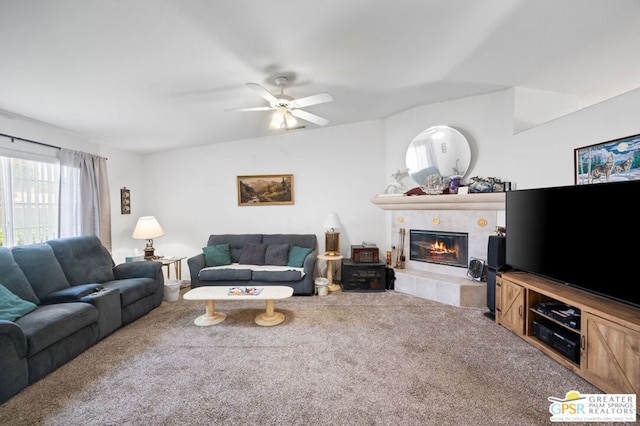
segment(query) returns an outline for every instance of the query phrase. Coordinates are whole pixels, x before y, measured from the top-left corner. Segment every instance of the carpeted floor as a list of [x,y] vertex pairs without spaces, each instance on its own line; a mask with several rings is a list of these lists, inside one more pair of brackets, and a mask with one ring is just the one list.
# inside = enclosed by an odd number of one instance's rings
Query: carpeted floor
[[570,389],[589,394],[601,392],[518,337],[486,318],[482,310],[457,308],[390,291],[383,293],[332,293],[323,297],[294,297],[276,302],[276,310],[286,314],[285,322],[275,327],[259,327],[253,320],[264,308],[264,301],[217,301],[216,310],[228,314],[224,323],[208,327],[196,327],[192,321],[205,310],[203,301],[163,302],[161,307],[103,340],[67,364],[0,406],[0,425],[389,425],[549,425],[548,396],[563,397]]

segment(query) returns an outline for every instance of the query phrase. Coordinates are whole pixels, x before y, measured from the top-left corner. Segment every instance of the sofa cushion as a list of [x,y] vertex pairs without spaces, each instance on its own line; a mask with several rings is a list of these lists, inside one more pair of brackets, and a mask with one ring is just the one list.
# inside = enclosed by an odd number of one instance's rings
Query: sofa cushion
[[247,281],[252,279],[252,269],[241,267],[237,264],[233,264],[228,267],[223,266],[219,267],[205,268],[200,270],[198,277],[200,281],[233,281],[240,280]]
[[46,243],[21,246],[16,246],[11,249],[16,262],[21,268],[39,299],[52,292],[70,287],[64,272],[51,247]]
[[92,324],[96,324],[98,319],[98,311],[92,304],[81,302],[74,302],[70,303],[63,303],[48,305],[44,305],[24,316],[14,322],[24,331],[28,344],[28,351],[27,356],[30,357],[35,354],[70,335]]
[[37,304],[41,302],[34,292],[23,271],[15,261],[11,250],[6,247],[0,247],[0,281],[10,291],[22,299]]
[[267,246],[265,254],[265,265],[269,265],[286,266],[288,261],[288,256],[290,244],[271,244]]
[[113,271],[114,263],[111,255],[96,236],[83,236],[47,241],[47,244],[52,247],[70,284],[74,285],[90,283],[101,283],[107,281],[114,280],[114,275]]
[[102,284],[104,288],[116,288],[120,293],[121,307],[125,307],[155,293],[157,287],[157,283],[155,279],[147,278],[128,278],[126,279],[122,279],[104,282]]
[[1,284],[0,285],[0,319],[10,321],[14,321],[19,318],[36,309],[37,305],[31,302],[21,299]]
[[232,263],[238,263],[242,252],[242,248],[248,243],[262,243],[263,234],[221,234],[217,235],[210,235],[207,245],[229,244],[230,248]]
[[265,244],[248,243],[243,247],[242,252],[240,256],[239,262],[240,264],[257,265],[265,265],[265,256],[267,245]]
[[203,247],[203,251],[205,258],[205,263],[206,267],[212,267],[226,265],[232,264],[231,263],[230,249],[229,244],[219,244],[215,245]]
[[296,267],[302,267],[304,263],[305,258],[313,251],[309,248],[292,245],[289,251],[287,266]]
[[255,270],[252,276],[253,281],[281,282],[294,281],[299,281],[303,278],[303,273],[298,270],[271,271],[270,271]]

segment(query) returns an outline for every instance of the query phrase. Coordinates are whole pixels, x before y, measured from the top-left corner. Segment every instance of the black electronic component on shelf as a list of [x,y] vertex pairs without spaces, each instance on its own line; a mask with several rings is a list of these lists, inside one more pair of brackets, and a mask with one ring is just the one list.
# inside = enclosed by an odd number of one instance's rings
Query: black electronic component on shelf
[[581,313],[580,309],[572,307],[560,302],[544,302],[538,304],[536,307],[536,311],[565,325],[574,329],[580,329],[580,323]]
[[580,356],[579,335],[575,332],[565,329],[550,321],[542,319],[533,321],[533,335],[539,340],[575,363],[579,364],[580,360]]

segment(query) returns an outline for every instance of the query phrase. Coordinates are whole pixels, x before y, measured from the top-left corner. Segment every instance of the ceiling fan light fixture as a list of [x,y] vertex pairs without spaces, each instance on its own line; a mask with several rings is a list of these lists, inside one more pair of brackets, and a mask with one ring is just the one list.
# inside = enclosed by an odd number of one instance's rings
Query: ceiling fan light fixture
[[287,111],[284,117],[287,129],[290,129],[298,125],[298,122],[295,117],[294,117]]
[[275,95],[257,83],[246,83],[246,85],[257,93],[262,97],[269,102],[270,106],[234,109],[229,111],[274,111],[268,128],[273,130],[282,129],[288,130],[298,128],[303,128],[306,126],[299,126],[299,119],[312,123],[318,126],[323,126],[327,125],[329,121],[324,118],[300,109],[305,107],[333,101],[333,97],[327,93],[321,93],[296,99],[283,93],[284,87],[289,80],[285,77],[276,77],[276,83],[280,89],[280,95]]
[[275,111],[272,116],[272,120],[271,120],[269,128],[273,130],[280,129],[284,128],[285,121],[284,117],[279,111]]
[[289,111],[285,105],[279,105],[273,115],[270,124],[269,128],[273,130],[284,129],[289,129],[294,127],[298,125],[298,121]]

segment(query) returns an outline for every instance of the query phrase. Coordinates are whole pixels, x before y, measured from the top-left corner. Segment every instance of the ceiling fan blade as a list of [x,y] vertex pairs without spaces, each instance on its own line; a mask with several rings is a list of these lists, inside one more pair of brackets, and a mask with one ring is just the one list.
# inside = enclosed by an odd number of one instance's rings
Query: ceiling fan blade
[[293,100],[290,105],[296,108],[302,108],[304,107],[333,101],[333,97],[328,93],[322,93],[313,95]]
[[289,111],[293,116],[315,124],[319,126],[324,126],[330,122],[326,119],[311,113],[302,110],[296,109]]
[[269,102],[271,103],[269,104],[277,103],[277,98],[273,95],[267,90],[264,87],[257,83],[246,83],[246,85],[252,89]]
[[226,109],[226,111],[266,111],[273,110],[273,108],[268,106],[264,106],[265,107],[240,108],[236,109]]

